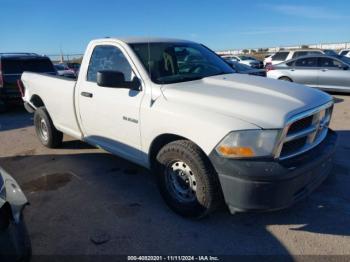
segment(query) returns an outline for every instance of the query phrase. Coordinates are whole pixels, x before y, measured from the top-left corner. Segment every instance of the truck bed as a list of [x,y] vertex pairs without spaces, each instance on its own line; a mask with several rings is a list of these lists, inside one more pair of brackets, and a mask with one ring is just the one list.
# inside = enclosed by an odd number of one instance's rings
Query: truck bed
[[34,73],[28,72],[24,72],[21,79],[25,88],[25,95],[23,100],[35,108],[39,106],[34,99],[39,98],[45,102],[45,106],[51,117],[57,129],[63,132],[78,138],[82,136],[76,117],[75,102],[75,89],[76,81],[73,79],[45,74]]

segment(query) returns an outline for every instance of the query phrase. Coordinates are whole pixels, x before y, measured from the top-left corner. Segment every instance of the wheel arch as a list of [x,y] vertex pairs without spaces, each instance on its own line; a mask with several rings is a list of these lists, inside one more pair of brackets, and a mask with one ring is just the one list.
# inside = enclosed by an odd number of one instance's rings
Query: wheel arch
[[187,140],[191,142],[197,146],[204,152],[204,150],[196,143],[190,139],[186,137],[174,134],[168,133],[164,133],[166,134],[161,134],[154,138],[150,145],[148,153],[149,159],[149,165],[151,169],[153,169],[155,161],[156,158],[158,153],[161,149],[163,147],[167,144],[178,140]]
[[35,106],[35,108],[37,108],[45,106],[44,102],[43,101],[39,95],[34,94],[30,99],[31,104]]
[[291,82],[294,82],[290,77],[285,75],[282,75],[278,77],[278,80],[282,80],[284,79],[282,78],[287,79]]

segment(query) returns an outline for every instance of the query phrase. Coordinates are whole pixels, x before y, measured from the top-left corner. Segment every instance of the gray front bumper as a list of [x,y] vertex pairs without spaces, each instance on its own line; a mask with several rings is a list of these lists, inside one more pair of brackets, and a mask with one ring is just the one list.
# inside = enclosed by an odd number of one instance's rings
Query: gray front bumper
[[221,185],[225,200],[232,213],[244,211],[264,211],[281,209],[289,206],[307,196],[323,182],[331,171],[332,165],[332,157],[335,150],[337,134],[329,129],[328,135],[321,144],[307,152],[291,159],[280,161],[276,161],[271,159],[249,160],[224,160],[214,151],[211,153],[210,158],[219,175]]

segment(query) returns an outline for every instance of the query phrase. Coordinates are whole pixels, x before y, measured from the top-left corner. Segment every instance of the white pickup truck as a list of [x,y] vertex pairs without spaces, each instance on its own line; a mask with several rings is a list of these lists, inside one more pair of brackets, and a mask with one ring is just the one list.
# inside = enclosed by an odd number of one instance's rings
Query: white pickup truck
[[152,170],[156,176],[162,196],[172,209],[183,216],[201,217],[211,212],[224,201],[232,212],[270,210],[285,208],[306,196],[318,186],[330,174],[332,157],[336,142],[336,134],[328,128],[332,113],[333,103],[332,97],[323,92],[300,85],[253,76],[237,74],[219,57],[212,51],[200,44],[188,41],[168,39],[133,38],[123,39],[106,38],[92,41],[87,47],[77,81],[49,75],[25,72],[22,77],[25,107],[31,112],[35,112],[34,119],[36,131],[41,143],[48,147],[58,147],[62,141],[63,133],[97,146]]

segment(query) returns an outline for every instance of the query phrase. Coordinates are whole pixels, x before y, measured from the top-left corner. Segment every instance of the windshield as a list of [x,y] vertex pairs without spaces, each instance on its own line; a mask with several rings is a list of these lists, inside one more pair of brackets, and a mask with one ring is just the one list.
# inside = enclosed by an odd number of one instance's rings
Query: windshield
[[324,50],[324,54],[331,56],[338,56],[338,54],[333,50]]
[[56,65],[58,64],[54,65],[54,67],[58,70],[66,70],[65,66],[61,65]]
[[348,65],[350,65],[350,58],[343,56],[341,57],[339,57],[339,59],[346,63]]
[[78,69],[80,68],[80,64],[76,63],[68,63],[67,65],[69,68]]
[[145,43],[129,44],[134,51],[147,71],[152,81],[158,84],[166,84],[203,79],[201,78],[217,75],[234,73],[233,69],[216,54],[200,44],[192,43]]

